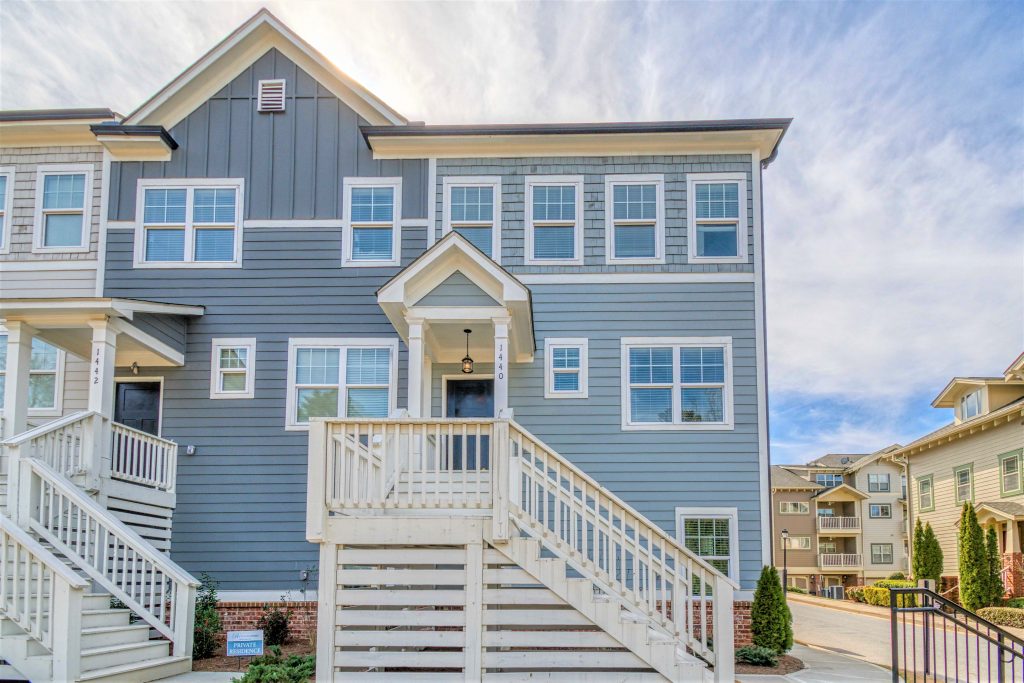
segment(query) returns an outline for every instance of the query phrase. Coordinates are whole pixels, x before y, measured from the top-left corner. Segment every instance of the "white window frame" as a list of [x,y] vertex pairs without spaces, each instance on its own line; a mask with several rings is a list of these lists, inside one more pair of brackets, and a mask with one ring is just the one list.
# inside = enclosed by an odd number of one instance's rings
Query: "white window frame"
[[[133,267],[140,269],[175,269],[188,268],[207,269],[242,268],[243,236],[244,178],[173,178],[149,179],[138,180],[136,198],[135,237]],[[234,189],[236,193],[235,218],[233,227],[235,232],[233,261],[194,261],[195,230],[193,219],[194,193],[195,189]],[[145,195],[146,189],[186,189],[186,200],[184,228],[184,261],[146,261]],[[204,224],[203,227],[230,227],[226,224]]]
[[[959,401],[960,415],[961,421],[969,420],[979,416],[986,412],[985,403],[985,395],[982,389],[977,389],[962,396]],[[966,407],[968,399],[977,396],[977,412],[967,417],[966,411]]]
[[[890,565],[894,563],[895,559],[895,548],[893,543],[871,543],[869,546],[869,556],[872,565]],[[875,548],[889,546],[889,557],[888,561],[884,561],[884,555],[882,561],[875,562]]]
[[[810,514],[810,509],[809,502],[803,501],[780,501],[779,506],[779,515],[801,515]],[[796,506],[796,510],[791,509],[787,510],[785,506]]]
[[[544,343],[545,369],[545,399],[587,399],[589,394],[588,361],[589,357],[588,350],[589,342],[588,338],[547,338]],[[555,391],[554,384],[553,350],[557,348],[578,348],[580,353],[580,367],[577,373],[579,377],[578,391]]]
[[[887,493],[891,492],[891,476],[887,473],[868,473],[868,491],[872,493]],[[876,478],[880,481],[884,479],[885,484],[885,488],[881,488],[880,483],[872,484],[872,477]],[[875,489],[871,487],[875,485]]]
[[722,519],[729,519],[730,548],[729,567],[728,577],[739,583],[738,507],[675,507],[676,539],[685,548],[685,539],[684,535],[685,527],[683,520],[688,517]]
[[[343,201],[342,222],[343,233],[342,240],[342,267],[373,267],[396,267],[400,265],[401,255],[402,177],[344,177],[342,184]],[[392,237],[392,253],[390,258],[373,260],[353,258],[353,228],[364,227],[386,227],[386,222],[352,222],[352,189],[368,187],[389,187],[393,189]]]
[[826,554],[838,554],[838,544],[836,540],[830,537],[831,540],[825,540],[819,537],[817,543],[819,555]]
[[[831,473],[827,472],[825,473],[815,473],[815,482],[819,485],[825,486],[828,488],[832,488],[843,485],[845,481],[841,473]],[[818,481],[818,477],[830,477],[833,482],[837,476],[839,479],[839,483],[828,484],[824,484]]]
[[[644,265],[665,263],[665,180],[663,174],[627,174],[605,176],[604,208],[605,214],[605,264],[610,265]],[[619,185],[642,185],[644,184],[654,184],[656,188],[655,249],[655,257],[643,258],[618,258],[614,256],[614,238],[615,226],[620,223],[639,223],[648,224],[650,220],[638,221],[615,221],[614,216],[614,186]]]
[[[92,229],[92,209],[94,186],[94,165],[89,163],[79,164],[40,164],[36,170],[35,203],[33,230],[33,253],[89,253]],[[52,175],[65,175],[67,174],[85,174],[84,183],[82,215],[82,225],[79,245],[52,247],[48,247],[44,245],[45,229],[45,215],[49,213],[77,213],[77,210],[61,209],[44,210],[43,206],[45,177]]]
[[12,227],[13,211],[14,187],[16,179],[16,170],[14,166],[0,166],[0,177],[6,177],[6,191],[3,200],[3,205],[0,209],[0,254],[6,254],[10,253],[11,240],[13,234]]
[[[296,383],[297,349],[302,348],[334,348],[345,350],[352,348],[372,348],[387,347],[391,350],[390,357],[391,363],[388,388],[389,396],[389,416],[397,409],[398,365],[398,340],[394,338],[289,338],[287,369],[287,389],[285,427],[285,431],[309,431],[309,423],[300,423],[295,420],[296,408]],[[346,388],[346,367],[347,357],[343,352],[339,359],[339,413],[343,413],[347,403]]]
[[[869,503],[869,519],[892,519],[892,505],[889,503]],[[878,509],[879,514],[874,514],[874,508]],[[883,509],[888,511],[888,514],[882,514]]]
[[[525,242],[524,265],[584,265],[583,245],[583,235],[584,230],[583,209],[584,176],[566,176],[552,175],[550,176],[526,176],[525,181]],[[573,186],[575,190],[575,219],[573,223],[574,245],[574,257],[570,259],[542,259],[534,258],[534,231],[538,224],[533,217],[533,188],[548,186]],[[568,222],[561,220],[546,220],[539,222],[540,226],[566,226]]]
[[[213,338],[211,347],[210,399],[254,399],[256,347],[256,338]],[[222,391],[221,385],[220,350],[231,348],[245,348],[247,352],[247,362],[245,370],[245,389],[241,391]]]
[[[57,350],[55,370],[28,370],[29,381],[32,375],[55,374],[54,406],[45,408],[27,408],[27,415],[34,417],[59,417],[63,415],[63,401],[66,361],[66,352],[53,344],[45,342]],[[0,335],[3,339],[2,343],[6,346],[8,333],[5,327],[0,326]],[[9,374],[5,371],[0,371],[2,375]],[[31,364],[31,350],[29,356],[29,364]]]
[[[625,431],[722,431],[734,429],[734,404],[732,337],[622,337],[620,341],[621,429]],[[631,416],[629,369],[629,350],[634,347],[669,347],[673,349],[672,413],[673,421],[664,423],[633,423]],[[723,421],[715,423],[703,422],[683,422],[681,416],[681,390],[684,385],[681,381],[680,360],[680,349],[684,347],[708,347],[719,346],[724,350]],[[684,386],[705,386],[687,384]],[[635,385],[641,388],[648,385]]]
[[[780,536],[780,548],[785,548],[786,550],[799,551],[811,551],[813,546],[810,535],[790,535],[788,538],[784,539]],[[799,546],[794,542],[800,541]]]
[[[747,263],[749,256],[748,251],[748,221],[746,179],[746,173],[692,173],[686,175],[687,189],[687,210],[688,262],[705,264],[714,263]],[[696,185],[707,183],[738,183],[739,211],[737,222],[737,255],[729,257],[714,256],[708,257],[697,256],[697,233],[698,223],[732,223],[731,219],[696,219]]]
[[458,227],[487,227],[490,223],[492,230],[492,258],[496,263],[501,264],[502,249],[501,236],[502,212],[502,176],[445,176],[443,180],[443,208],[442,237],[453,231],[451,215],[451,191],[453,187],[483,187],[488,186],[493,188],[493,197],[494,201],[492,221],[466,222],[460,222]]

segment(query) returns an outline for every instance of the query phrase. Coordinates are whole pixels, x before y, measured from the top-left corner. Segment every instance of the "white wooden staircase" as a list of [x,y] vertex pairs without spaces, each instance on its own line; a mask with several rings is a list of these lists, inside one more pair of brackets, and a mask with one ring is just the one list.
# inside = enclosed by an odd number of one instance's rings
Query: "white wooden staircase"
[[317,422],[311,427],[307,537],[321,546],[317,680],[614,680],[733,681],[732,582],[511,420],[434,420],[397,418],[377,421],[353,420]]
[[0,518],[0,657],[31,681],[151,681],[190,670],[194,603],[198,582],[137,532],[145,533],[161,544],[170,538],[162,530],[162,516],[150,511],[163,509],[173,492],[175,444],[106,420],[92,413],[79,413],[27,432],[3,443],[5,499]]

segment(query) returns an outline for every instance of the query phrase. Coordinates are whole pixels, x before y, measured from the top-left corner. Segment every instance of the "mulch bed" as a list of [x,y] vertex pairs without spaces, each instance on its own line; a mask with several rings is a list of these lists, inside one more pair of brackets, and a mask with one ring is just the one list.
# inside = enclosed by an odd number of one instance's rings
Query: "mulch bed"
[[802,661],[790,655],[783,655],[779,657],[779,664],[775,667],[757,666],[740,663],[735,663],[735,673],[741,674],[782,675],[790,674],[805,668]]
[[[214,657],[198,660],[193,660],[193,671],[205,671],[228,672],[237,671],[240,677],[245,670],[252,658],[246,657],[229,657],[225,656],[226,646],[222,639],[217,653]],[[315,646],[304,639],[294,639],[281,646],[282,654],[285,658],[289,655],[306,655],[315,654]],[[269,654],[269,648],[265,648],[265,652]]]

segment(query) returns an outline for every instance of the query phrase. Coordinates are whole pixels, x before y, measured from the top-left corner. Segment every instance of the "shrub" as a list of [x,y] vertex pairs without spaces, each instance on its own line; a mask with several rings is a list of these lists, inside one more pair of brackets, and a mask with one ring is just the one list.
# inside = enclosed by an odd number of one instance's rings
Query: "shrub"
[[992,590],[991,586],[989,564],[986,551],[984,535],[980,526],[973,506],[969,503],[964,503],[961,515],[958,542],[959,580],[959,594],[960,602],[966,610],[977,612],[980,608],[988,606]]
[[793,647],[792,617],[786,602],[777,570],[772,566],[765,565],[762,571],[755,592],[751,616],[751,625],[754,645],[768,648],[780,654],[786,652]]
[[809,592],[802,588],[795,586],[787,586],[787,592],[795,593],[800,594],[806,594]]
[[997,625],[1006,626],[1017,628],[1024,628],[1024,609],[1020,608],[1002,607],[988,607],[978,610],[978,615],[983,618]]
[[221,629],[220,616],[216,609],[217,601],[217,583],[209,574],[204,572],[200,576],[200,586],[197,592],[195,615],[193,655],[194,660],[208,658],[214,655],[218,648],[218,635]]
[[884,580],[880,580],[874,583],[873,586],[883,588],[913,588],[917,585],[915,581],[909,580],[885,579]]
[[845,594],[847,598],[853,601],[862,603],[865,602],[864,593],[864,586],[854,586],[846,589]]
[[305,683],[316,674],[315,656],[290,655],[286,658],[282,657],[280,646],[270,646],[268,654],[252,660],[243,676],[239,678],[233,679],[233,683]]
[[1002,556],[1000,552],[995,528],[990,526],[986,533],[986,548],[988,591],[987,606],[998,606],[1001,602],[1005,592],[1001,577],[1002,563]]
[[[871,605],[887,607],[890,606],[890,594],[889,587],[881,587],[877,584],[870,586],[863,587],[863,592],[864,602]],[[902,595],[898,597],[898,606],[902,607],[911,606],[916,606],[916,597],[913,595]],[[911,582],[901,582],[904,583],[913,583]],[[892,586],[895,587],[904,587],[902,586]]]
[[1024,598],[1012,598],[1006,601],[1005,607],[1014,608],[1024,609]]
[[737,662],[751,665],[760,666],[774,667],[778,665],[778,654],[770,648],[753,645],[738,648],[735,652],[735,658]]
[[922,566],[922,570],[920,575],[915,574],[915,579],[932,579],[938,588],[943,568],[944,560],[943,552],[929,521],[925,526],[923,530],[922,543],[924,554],[921,560]]
[[887,577],[887,580],[905,580],[907,579],[906,575],[902,572],[894,572]]
[[263,606],[263,614],[257,622],[257,628],[264,630],[264,641],[269,646],[276,646],[284,644],[287,640],[289,634],[292,612],[291,608],[283,611],[277,607],[270,608],[268,604]]

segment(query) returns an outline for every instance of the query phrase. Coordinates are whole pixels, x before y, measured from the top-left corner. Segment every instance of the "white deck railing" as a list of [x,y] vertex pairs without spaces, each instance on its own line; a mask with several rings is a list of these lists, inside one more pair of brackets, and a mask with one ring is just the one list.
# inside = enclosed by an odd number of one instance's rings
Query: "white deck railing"
[[834,553],[829,553],[825,554],[819,554],[819,567],[824,568],[850,568],[862,566],[862,558],[861,554]]
[[96,413],[84,411],[68,415],[22,433],[4,442],[7,448],[16,450],[15,457],[29,457],[39,459],[64,476],[71,477],[86,472],[93,464],[91,442],[95,438],[94,421],[97,417]]
[[861,527],[861,521],[859,517],[843,516],[825,516],[819,515],[817,519],[817,526],[819,530],[859,530]]
[[113,421],[111,425],[111,478],[174,493],[176,476],[177,445],[173,442],[127,426]]

